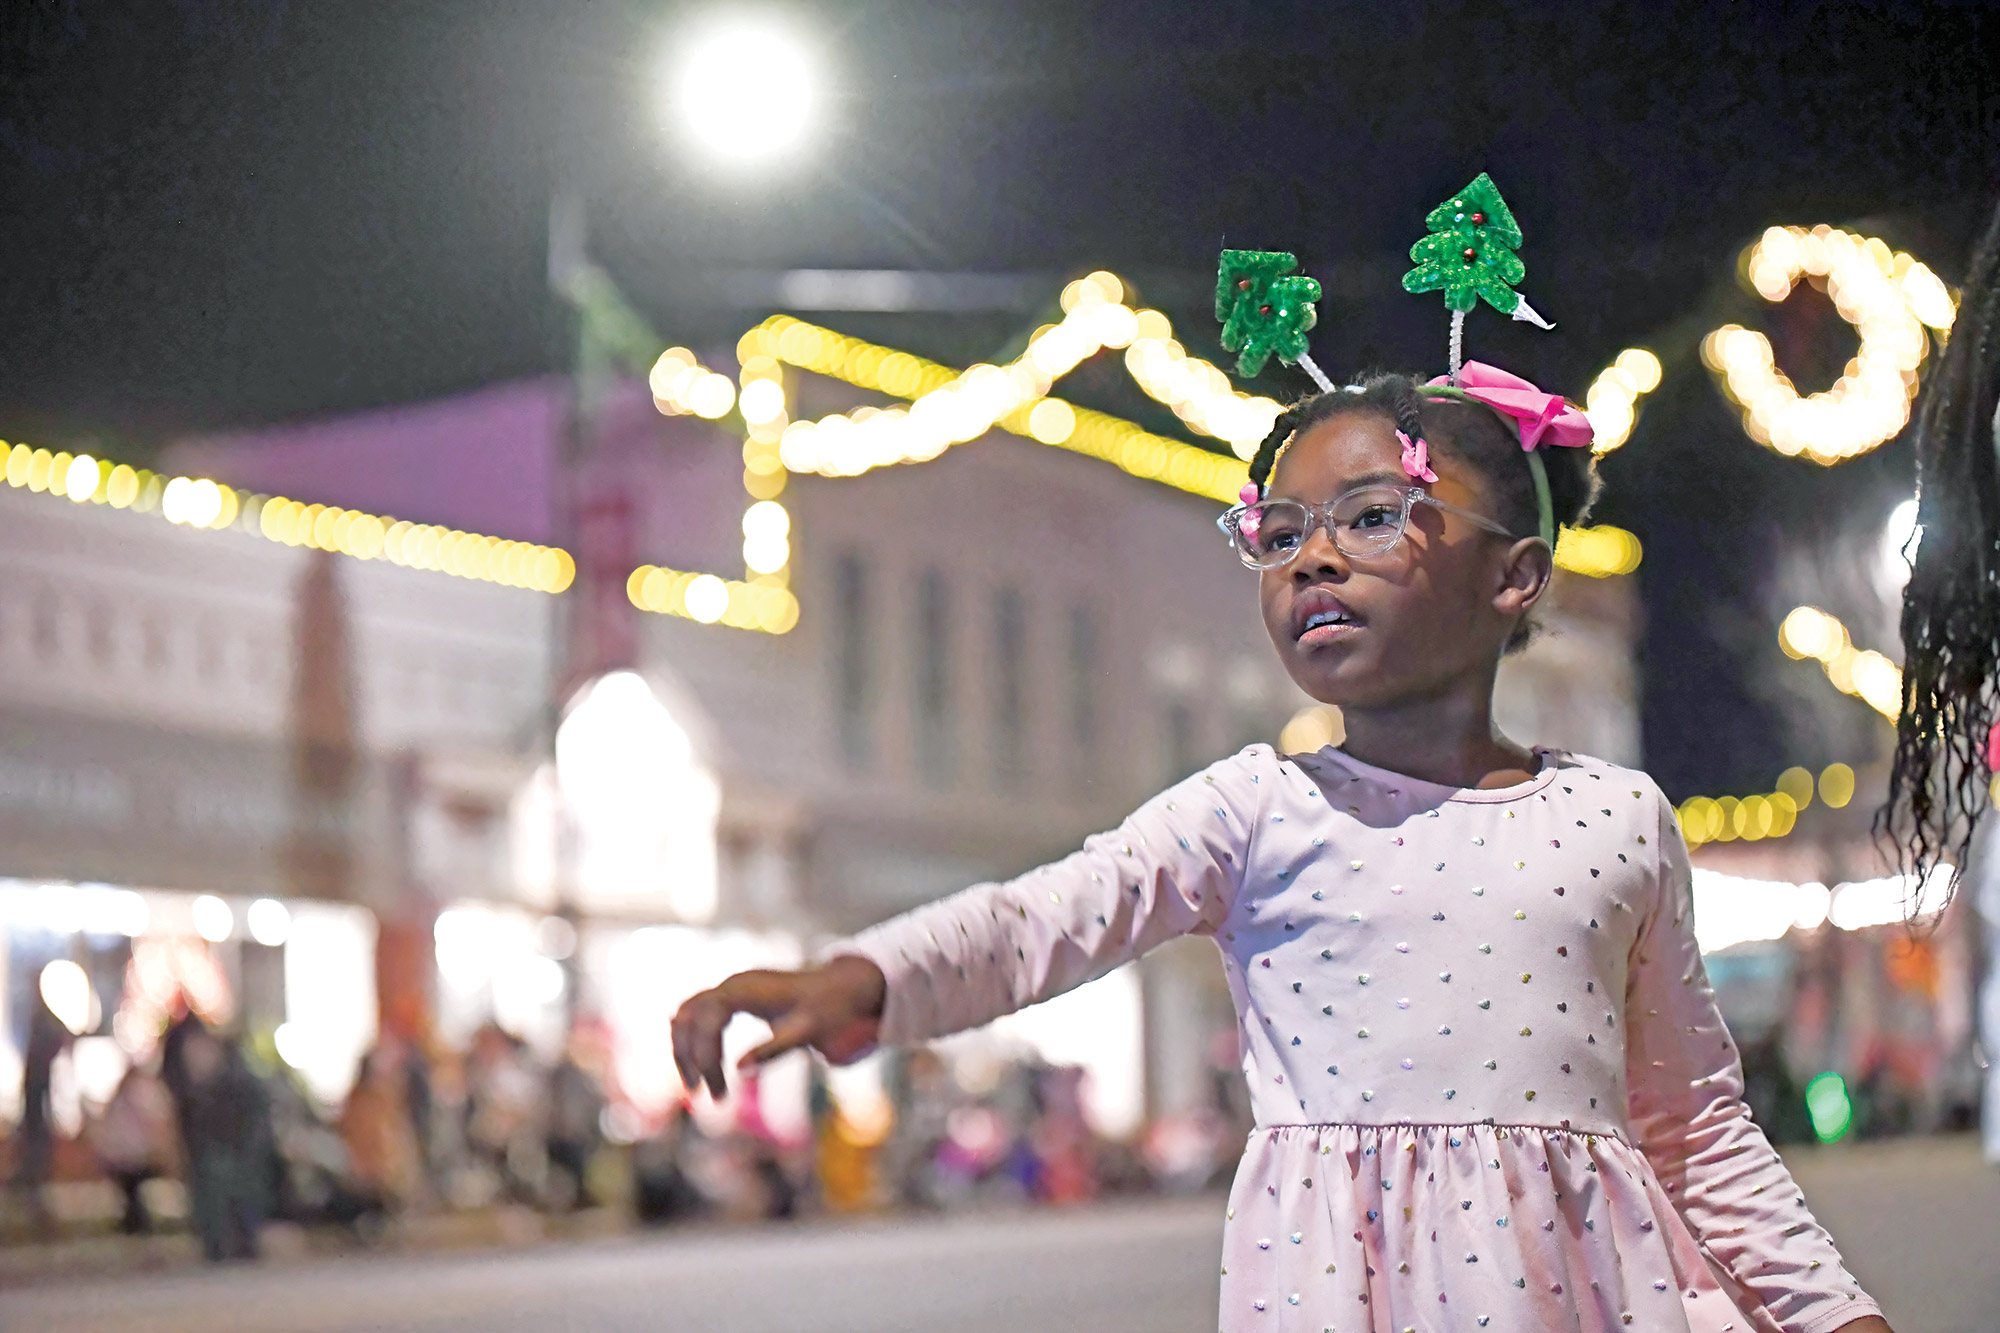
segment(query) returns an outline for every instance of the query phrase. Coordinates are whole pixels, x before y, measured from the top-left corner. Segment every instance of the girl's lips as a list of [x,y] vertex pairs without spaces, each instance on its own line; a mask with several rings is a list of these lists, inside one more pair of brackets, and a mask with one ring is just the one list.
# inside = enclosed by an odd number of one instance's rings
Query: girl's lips
[[[1323,586],[1305,588],[1298,596],[1292,608],[1292,620],[1295,636],[1299,642],[1309,644],[1317,640],[1307,637],[1325,635],[1328,630],[1356,628],[1357,618],[1333,591]],[[1311,621],[1329,616],[1336,616],[1340,618],[1337,624],[1313,626]]]
[[1300,634],[1297,640],[1300,646],[1310,649],[1325,647],[1342,641],[1359,632],[1361,627],[1352,621],[1322,625],[1309,629]]

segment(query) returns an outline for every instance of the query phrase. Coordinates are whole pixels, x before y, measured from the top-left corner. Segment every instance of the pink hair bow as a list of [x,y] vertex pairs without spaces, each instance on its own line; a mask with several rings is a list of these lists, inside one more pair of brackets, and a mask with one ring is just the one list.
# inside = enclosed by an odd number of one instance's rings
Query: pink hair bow
[[[1484,363],[1468,360],[1461,368],[1456,387],[1465,396],[1517,421],[1523,450],[1531,451],[1541,444],[1563,447],[1588,447],[1593,441],[1592,425],[1583,411],[1566,403],[1560,395],[1546,393],[1524,379]],[[1444,375],[1431,380],[1428,386],[1450,386],[1450,378]]]
[[1402,448],[1402,467],[1409,478],[1435,484],[1439,478],[1429,466],[1427,442],[1421,438],[1413,440],[1398,428],[1395,433]]
[[[1255,542],[1259,525],[1255,514],[1245,514],[1238,520],[1239,529],[1248,540]],[[1239,500],[1244,506],[1257,504],[1260,498],[1260,489],[1256,483],[1246,482],[1239,492]]]

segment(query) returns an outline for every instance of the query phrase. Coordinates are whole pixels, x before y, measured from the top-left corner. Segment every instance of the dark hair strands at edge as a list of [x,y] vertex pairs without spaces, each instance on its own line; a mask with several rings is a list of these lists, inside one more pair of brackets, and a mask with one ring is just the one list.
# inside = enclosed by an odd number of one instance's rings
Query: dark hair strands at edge
[[[1422,394],[1415,379],[1402,374],[1373,374],[1346,388],[1302,398],[1282,413],[1252,459],[1248,475],[1262,493],[1287,442],[1313,426],[1350,412],[1368,412],[1384,418],[1413,440],[1421,439],[1474,468],[1487,480],[1501,511],[1494,516],[1521,535],[1533,535],[1540,518],[1531,474],[1519,443],[1518,426],[1481,404]],[[1558,526],[1578,526],[1586,519],[1599,491],[1593,452],[1583,448],[1544,448],[1542,452]],[[1536,630],[1532,621],[1524,618],[1507,645],[1510,652],[1527,645]]]
[[1990,803],[1987,740],[2000,709],[1995,675],[2000,674],[2000,457],[1996,457],[1995,414],[2000,402],[2000,206],[1996,210],[1967,275],[1952,336],[1924,391],[1915,444],[1920,539],[1904,599],[1900,624],[1904,656],[1903,695],[1886,798],[1874,821],[1876,837],[1901,869],[1925,877],[1951,857],[1953,893],[1970,855],[1976,824]]

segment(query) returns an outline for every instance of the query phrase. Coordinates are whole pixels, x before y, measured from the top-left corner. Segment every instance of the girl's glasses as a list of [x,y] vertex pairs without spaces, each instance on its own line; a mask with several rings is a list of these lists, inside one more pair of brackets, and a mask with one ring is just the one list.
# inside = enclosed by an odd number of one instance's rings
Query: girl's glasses
[[1315,529],[1324,526],[1337,549],[1347,557],[1362,559],[1382,556],[1394,548],[1404,535],[1413,506],[1422,503],[1458,515],[1482,529],[1504,537],[1514,535],[1497,521],[1437,499],[1420,487],[1368,486],[1352,490],[1323,505],[1310,505],[1285,498],[1232,506],[1217,521],[1246,567],[1262,570],[1282,567],[1294,560]]

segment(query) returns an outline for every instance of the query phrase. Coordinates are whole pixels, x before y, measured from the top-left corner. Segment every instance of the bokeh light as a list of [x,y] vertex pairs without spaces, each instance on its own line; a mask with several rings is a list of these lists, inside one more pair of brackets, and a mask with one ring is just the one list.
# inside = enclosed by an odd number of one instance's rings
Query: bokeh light
[[1784,301],[1803,278],[1815,280],[1860,337],[1859,351],[1829,389],[1802,396],[1777,364],[1767,336],[1731,323],[1716,329],[1701,342],[1701,358],[1720,378],[1725,394],[1742,409],[1743,429],[1755,440],[1783,454],[1830,465],[1866,453],[1897,434],[1907,422],[1918,382],[1917,371],[1931,348],[1926,328],[1944,334],[1955,316],[1949,292],[1929,268],[1877,238],[1857,236],[1822,224],[1809,230],[1797,227],[1771,227],[1744,255],[1744,273],[1751,286],[1769,302]]
[[1779,642],[1782,650],[1793,659],[1814,658],[1820,661],[1828,679],[1844,693],[1859,697],[1884,717],[1895,721],[1900,711],[1902,695],[1902,671],[1894,662],[1874,650],[1856,650],[1845,627],[1836,617],[1814,606],[1801,606],[1789,612],[1780,625]]
[[252,902],[246,913],[246,925],[252,939],[258,943],[270,947],[278,947],[285,943],[290,934],[291,916],[289,909],[281,900],[263,897]]
[[80,1036],[94,1030],[101,1021],[101,1008],[87,974],[79,964],[67,959],[57,959],[47,964],[39,975],[38,986],[42,1001],[72,1035]]
[[197,934],[211,943],[220,943],[229,939],[234,931],[234,914],[227,902],[217,896],[204,894],[194,900],[191,910],[192,921]]
[[770,159],[798,146],[805,137],[820,99],[815,62],[797,36],[770,19],[741,19],[692,36],[676,53],[671,112],[680,129],[711,157],[728,163],[745,164]]
[[1662,367],[1657,355],[1647,349],[1634,347],[1624,351],[1596,377],[1586,394],[1585,409],[1592,427],[1592,449],[1600,456],[1619,448],[1627,441],[1635,424],[1639,399],[1657,388],[1662,379]]
[[1312,753],[1324,748],[1341,744],[1345,738],[1344,718],[1336,705],[1314,704],[1300,709],[1290,718],[1280,733],[1279,746],[1281,753],[1292,754]]
[[1836,1143],[1848,1132],[1853,1120],[1853,1105],[1843,1078],[1838,1072],[1826,1071],[1810,1079],[1805,1094],[1806,1107],[1815,1135],[1824,1143]]
[[724,580],[714,576],[645,565],[633,571],[627,582],[627,597],[635,607],[648,612],[734,628],[776,634],[788,633],[797,624],[800,610],[796,596],[780,582],[741,582]]

